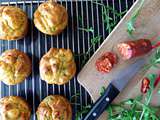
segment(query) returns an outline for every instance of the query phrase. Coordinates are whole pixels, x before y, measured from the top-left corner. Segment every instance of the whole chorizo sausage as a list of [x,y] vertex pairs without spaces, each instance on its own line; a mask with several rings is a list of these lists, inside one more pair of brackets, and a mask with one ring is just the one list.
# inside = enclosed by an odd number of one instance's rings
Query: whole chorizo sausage
[[145,54],[151,51],[152,49],[152,45],[150,40],[144,39],[140,39],[138,40],[130,41],[126,41],[118,44],[117,46],[119,53],[122,57],[122,58],[126,60],[132,58],[140,56]]

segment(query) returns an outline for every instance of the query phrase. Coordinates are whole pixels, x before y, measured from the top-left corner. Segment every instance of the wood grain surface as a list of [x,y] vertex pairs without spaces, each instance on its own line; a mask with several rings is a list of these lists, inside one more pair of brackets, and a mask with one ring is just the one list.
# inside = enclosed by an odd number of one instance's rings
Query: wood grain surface
[[[123,18],[108,37],[107,37],[99,48],[86,64],[81,71],[78,76],[78,80],[81,85],[86,89],[92,98],[94,102],[100,97],[100,90],[102,86],[103,86],[107,87],[108,85],[114,77],[121,69],[125,68],[134,62],[138,59],[141,59],[142,57],[140,57],[133,59],[125,61],[123,60],[119,57],[119,61],[117,65],[115,66],[114,67],[110,73],[104,74],[98,72],[95,67],[95,63],[96,61],[104,52],[109,51],[113,51],[117,53],[116,47],[117,43],[119,43],[123,41],[134,40],[141,38],[150,39],[156,36],[160,35],[160,0],[145,0],[145,2],[141,11],[136,21],[136,30],[133,34],[133,35],[132,39],[128,34],[126,30],[127,29],[126,25],[131,16],[139,6],[141,0],[138,0]],[[122,101],[126,99],[134,97],[140,94],[140,88],[141,80],[146,74],[151,73],[160,72],[160,70],[154,69],[152,68],[147,71],[143,71],[143,70],[139,71],[138,73],[131,81],[126,87],[114,101],[114,103],[117,103]],[[155,94],[152,101],[152,105],[160,105],[160,96],[157,94]],[[153,54],[154,50],[148,54],[144,56],[143,57],[145,60],[146,64],[148,63],[149,59]],[[107,114],[105,113],[98,119],[101,120],[106,120]],[[158,41],[156,38],[154,41]]]

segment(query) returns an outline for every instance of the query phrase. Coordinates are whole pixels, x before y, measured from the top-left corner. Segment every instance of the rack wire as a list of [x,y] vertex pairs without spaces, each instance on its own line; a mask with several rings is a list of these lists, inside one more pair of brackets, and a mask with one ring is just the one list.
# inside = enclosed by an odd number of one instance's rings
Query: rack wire
[[[19,7],[23,9],[27,13],[30,22],[30,26],[28,35],[24,39],[16,41],[0,41],[0,53],[6,50],[15,48],[25,52],[29,55],[32,60],[32,73],[29,78],[26,79],[23,83],[13,86],[8,86],[1,82],[0,83],[0,98],[6,96],[15,95],[24,97],[28,101],[32,107],[32,115],[31,120],[36,120],[36,114],[35,116],[36,109],[41,101],[47,96],[51,94],[60,94],[67,97],[72,104],[73,112],[73,119],[75,119],[75,113],[83,108],[81,107],[92,103],[91,99],[87,92],[82,86],[78,84],[77,79],[77,75],[67,84],[61,86],[53,85],[49,85],[42,81],[39,76],[39,61],[42,56],[52,47],[61,48],[70,48],[75,54],[79,54],[84,53],[87,51],[91,44],[90,39],[98,35],[102,35],[102,40],[96,46],[95,45],[93,51],[89,54],[89,58],[93,54],[98,47],[108,35],[112,30],[105,30],[105,26],[103,20],[102,11],[102,7],[96,4],[94,4],[92,0],[74,0],[76,1],[70,0],[58,0],[57,2],[65,6],[68,12],[69,16],[69,22],[68,26],[63,33],[57,36],[51,36],[45,35],[37,30],[34,26],[33,21],[33,14],[37,7],[44,1],[40,0],[27,0],[23,1],[15,0],[0,0],[0,5],[11,5]],[[116,10],[120,12],[130,8],[135,1],[136,0],[94,0],[94,2],[98,2],[106,5],[111,7]],[[83,59],[83,56],[79,56],[75,58],[77,65],[77,69],[78,67],[77,73],[81,70],[81,63]],[[82,31],[78,29],[79,27],[86,28],[92,27],[95,31],[94,34],[89,33]],[[114,22],[116,22],[116,15],[114,14],[108,13],[109,16],[114,19]],[[77,93],[79,93],[78,99],[71,100],[72,96]],[[122,16],[118,19],[120,20]]]

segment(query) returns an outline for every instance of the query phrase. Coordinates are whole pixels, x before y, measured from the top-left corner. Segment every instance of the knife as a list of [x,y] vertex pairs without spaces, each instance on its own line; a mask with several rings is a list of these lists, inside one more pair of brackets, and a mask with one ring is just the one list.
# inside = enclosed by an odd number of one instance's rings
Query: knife
[[83,120],[97,120],[98,118],[111,103],[124,88],[131,79],[131,77],[132,79],[144,64],[145,63],[144,59],[139,59],[139,60],[132,64],[128,67],[124,69],[123,69],[114,76],[116,76],[108,86],[105,91],[104,93],[96,102],[92,107],[90,111],[88,113]]

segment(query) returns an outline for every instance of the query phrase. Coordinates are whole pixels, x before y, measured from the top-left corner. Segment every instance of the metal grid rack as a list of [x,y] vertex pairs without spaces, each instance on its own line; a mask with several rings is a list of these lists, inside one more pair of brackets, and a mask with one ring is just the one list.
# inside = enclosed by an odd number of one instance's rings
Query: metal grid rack
[[[39,76],[39,61],[42,56],[52,47],[61,48],[69,48],[76,54],[85,53],[90,46],[90,39],[97,35],[102,35],[103,39],[98,45],[94,46],[93,52],[89,55],[90,57],[107,36],[112,30],[105,31],[105,26],[102,19],[102,7],[88,0],[79,0],[75,1],[69,0],[59,0],[58,3],[63,4],[67,8],[69,16],[69,24],[67,28],[63,33],[57,36],[49,36],[39,32],[34,26],[33,21],[33,14],[36,9],[40,3],[45,1],[36,1],[28,0],[24,1],[14,0],[0,0],[0,5],[12,5],[17,6],[23,9],[28,15],[30,23],[29,33],[24,39],[16,41],[0,41],[0,52],[1,54],[4,50],[16,48],[28,54],[32,60],[32,73],[29,78],[22,83],[14,86],[8,86],[1,82],[0,83],[0,98],[6,96],[15,95],[24,97],[29,102],[32,107],[32,115],[31,120],[36,120],[36,114],[35,116],[36,109],[42,99],[51,94],[60,94],[66,96],[69,100],[77,93],[81,93],[77,100],[72,101],[73,115],[73,120],[75,117],[75,113],[84,106],[90,104],[92,102],[88,94],[83,87],[79,85],[77,81],[76,76],[67,84],[61,86],[53,85],[49,85],[42,81]],[[120,12],[131,7],[135,0],[93,0],[96,2],[102,3],[115,9]],[[79,27],[87,28],[89,27],[93,27],[95,31],[93,34],[78,30]],[[83,55],[82,57],[75,57],[77,65],[77,69],[78,67],[77,74],[81,68],[81,63],[83,59]],[[109,16],[116,20],[115,14],[110,14],[109,12]],[[78,19],[81,18],[81,20]]]

